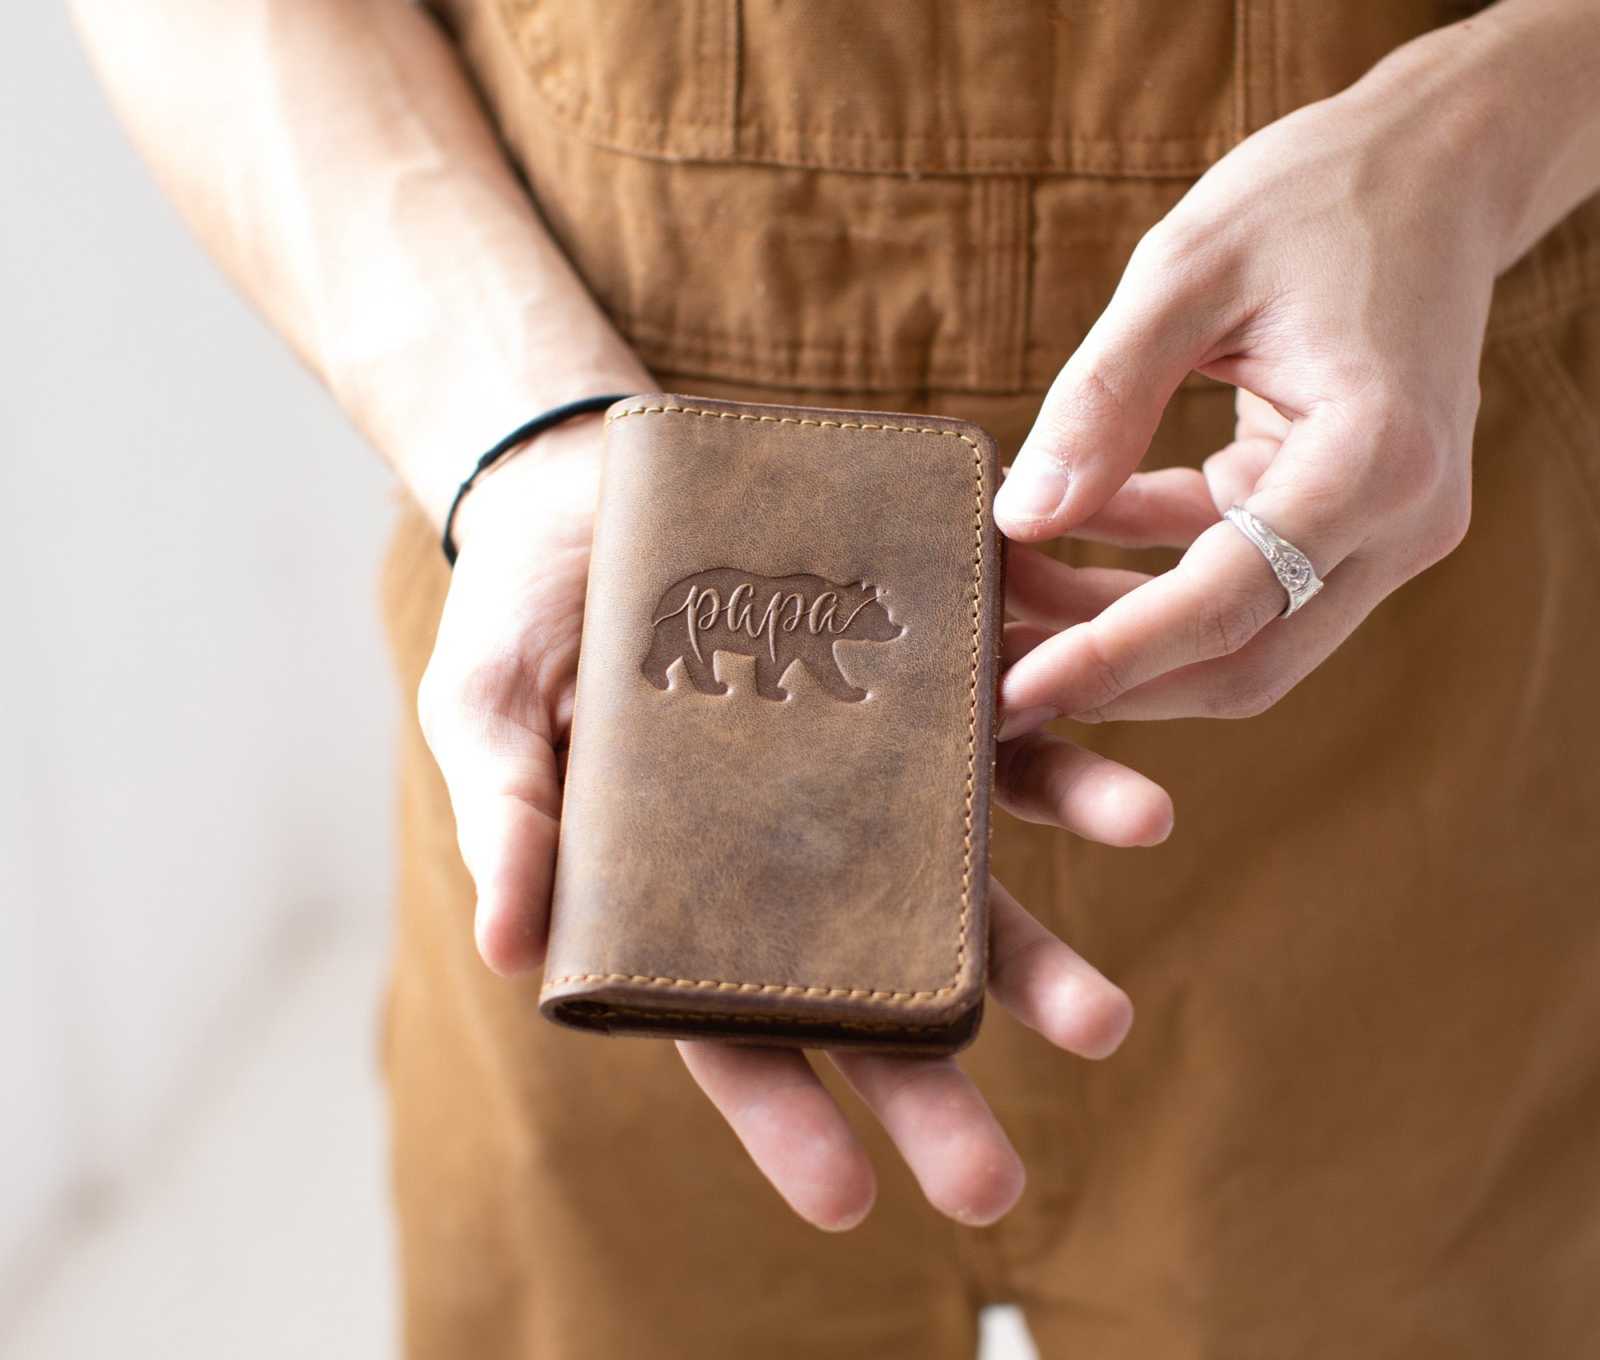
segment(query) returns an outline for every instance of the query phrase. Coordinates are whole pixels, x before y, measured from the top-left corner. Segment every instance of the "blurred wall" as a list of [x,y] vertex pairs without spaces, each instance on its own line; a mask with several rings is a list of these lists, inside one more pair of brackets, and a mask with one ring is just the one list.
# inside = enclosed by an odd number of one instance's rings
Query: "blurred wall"
[[387,475],[314,383],[236,297],[188,238],[113,123],[58,6],[16,6],[0,57],[0,534],[4,557],[0,659],[0,1296],[27,1286],[61,1213],[119,1177],[170,1130],[187,1092],[228,1063],[230,1036],[250,1009],[269,1004],[281,961],[350,917],[385,910],[390,805],[385,752],[396,701],[375,622],[376,565],[387,516]]

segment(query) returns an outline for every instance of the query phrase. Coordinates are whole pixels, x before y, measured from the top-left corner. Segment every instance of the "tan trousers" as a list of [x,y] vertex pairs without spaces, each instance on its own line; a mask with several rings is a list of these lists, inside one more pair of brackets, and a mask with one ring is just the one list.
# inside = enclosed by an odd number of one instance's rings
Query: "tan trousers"
[[[994,1229],[962,1229],[929,1210],[882,1137],[861,1120],[884,1177],[877,1209],[858,1232],[828,1238],[792,1218],[688,1080],[669,1044],[577,1036],[536,1017],[536,982],[497,981],[476,961],[448,798],[413,722],[405,731],[398,938],[387,1040],[409,1353],[416,1357],[971,1356],[981,1304],[1020,1301],[1044,1357],[1146,1360],[1186,1357],[1576,1357],[1600,1347],[1600,203],[1587,204],[1500,283],[1483,365],[1473,528],[1460,550],[1387,601],[1327,663],[1266,715],[1241,723],[1114,724],[1073,734],[1164,783],[1177,802],[1177,833],[1158,850],[1110,850],[1001,817],[993,841],[997,872],[1034,911],[1133,993],[1141,1017],[1123,1051],[1101,1066],[1059,1055],[994,1009],[967,1062],[1031,1169],[1026,1198]],[[1460,10],[1439,0],[1333,4],[1312,0],[1123,0],[1119,5],[607,0],[459,0],[447,15],[548,221],[601,302],[672,391],[960,414],[1016,448],[1050,378],[1105,303],[1131,246],[1211,160],[1249,130],[1351,81],[1389,48]],[[386,616],[408,700],[425,664],[448,579],[429,528],[411,511],[398,526],[386,572]],[[1180,389],[1147,466],[1194,465],[1231,438],[1231,392],[1198,379]],[[1076,561],[1117,556],[1075,545]]]

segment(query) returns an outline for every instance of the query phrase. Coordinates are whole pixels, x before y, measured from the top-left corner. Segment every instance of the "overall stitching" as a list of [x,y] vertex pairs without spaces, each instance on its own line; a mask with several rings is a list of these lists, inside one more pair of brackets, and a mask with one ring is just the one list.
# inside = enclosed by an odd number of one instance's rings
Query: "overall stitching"
[[967,774],[965,785],[964,854],[956,959],[951,981],[936,990],[907,991],[781,983],[758,983],[614,973],[583,973],[546,979],[540,993],[568,982],[624,982],[646,986],[729,992],[840,998],[901,1003],[936,999],[958,988],[966,962],[972,879],[973,809],[976,775],[976,726],[983,576],[983,506],[984,470],[980,445],[969,436],[949,429],[730,412],[683,406],[650,405],[623,410],[607,417],[607,424],[636,415],[678,414],[715,419],[876,432],[930,435],[954,438],[972,449],[975,476],[974,495],[974,545]]
[[[601,101],[556,66],[562,52],[514,0],[501,0],[497,7],[502,27],[521,57],[530,89],[573,136],[619,153],[672,161],[682,159],[721,164],[751,163],[820,170],[908,175],[947,173],[970,175],[1084,175],[1102,173],[1131,178],[1198,176],[1235,143],[1226,132],[1104,135],[1057,133],[994,134],[949,132],[922,136],[777,123],[742,128],[736,114],[713,117],[635,114]],[[670,146],[668,136],[678,130],[690,134],[688,145]],[[722,149],[732,131],[733,150]],[[742,56],[735,43],[734,62]]]

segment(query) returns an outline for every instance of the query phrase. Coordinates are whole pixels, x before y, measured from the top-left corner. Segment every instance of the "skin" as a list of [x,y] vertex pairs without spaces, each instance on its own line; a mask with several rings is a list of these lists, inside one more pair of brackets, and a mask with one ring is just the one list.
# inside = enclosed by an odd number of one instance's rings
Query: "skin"
[[[1012,543],[998,798],[1016,814],[1118,847],[1157,844],[1172,829],[1171,800],[1145,777],[1034,728],[1055,712],[1110,718],[1257,711],[1322,659],[1382,595],[1450,548],[1464,529],[1477,356],[1493,277],[1596,184],[1600,115],[1591,105],[1600,22],[1587,0],[1505,0],[1487,15],[1412,43],[1347,92],[1263,130],[1218,164],[1139,248],[1109,309],[1054,385],[996,509]],[[531,413],[581,393],[651,390],[656,384],[575,278],[522,191],[447,41],[424,15],[396,0],[75,0],[75,17],[120,116],[198,236],[325,382],[437,523],[472,456]],[[542,435],[479,481],[456,522],[461,552],[417,708],[449,788],[463,857],[476,885],[475,940],[488,966],[511,975],[541,961],[596,487],[598,417]],[[872,1205],[875,1173],[841,1112],[800,1054],[696,1042],[679,1045],[687,1069],[794,1211],[825,1230],[856,1225]],[[830,1059],[884,1125],[934,1206],[963,1223],[992,1223],[1021,1195],[1024,1169],[982,1096],[953,1061],[837,1054]],[[992,998],[1065,1051],[1096,1060],[1114,1052],[1133,1020],[1129,998],[995,886]],[[1239,438],[1197,472],[1135,473],[1163,404],[1190,368],[1241,386]],[[1301,616],[1267,629],[1283,598],[1259,556],[1216,514],[1239,499],[1308,551],[1330,586]],[[1183,564],[1159,579],[1108,569],[1073,570],[1019,545],[1068,532],[1120,542],[1189,544]]]
[[[1058,376],[997,500],[996,520],[1011,539],[1030,543],[1067,533],[1117,544],[1185,547],[1177,567],[1152,579],[1129,574],[1107,589],[1103,608],[1079,623],[1029,634],[1002,687],[1003,737],[1027,731],[1063,713],[1080,720],[1253,716],[1269,707],[1324,660],[1386,595],[1454,549],[1468,529],[1479,364],[1494,279],[1576,203],[1600,187],[1600,106],[1590,93],[1600,79],[1600,8],[1547,0],[1502,6],[1401,48],[1345,93],[1303,108],[1255,134],[1218,162],[1138,247],[1109,307]],[[1236,438],[1195,469],[1136,472],[1171,393],[1193,371],[1237,386]],[[1239,502],[1308,555],[1326,589],[1292,619],[1277,621],[1287,598],[1261,555],[1220,513]]]

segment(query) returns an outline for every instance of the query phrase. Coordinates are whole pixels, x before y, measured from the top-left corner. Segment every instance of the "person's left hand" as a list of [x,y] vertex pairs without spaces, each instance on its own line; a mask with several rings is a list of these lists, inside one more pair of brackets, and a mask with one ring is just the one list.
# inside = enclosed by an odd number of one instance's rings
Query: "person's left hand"
[[[1478,368],[1504,217],[1471,139],[1473,130],[1412,58],[1378,68],[1346,93],[1298,111],[1252,136],[1214,166],[1140,243],[1109,306],[1056,379],[997,499],[996,518],[1008,537],[1029,543],[1065,533],[1130,546],[1188,547],[1174,569],[1153,577],[1125,576],[1124,592],[1091,618],[1033,630],[1032,647],[1003,678],[1004,737],[1064,714],[1082,720],[1254,715],[1268,707],[1326,658],[1386,595],[1456,547],[1469,523],[1470,447],[1478,403]],[[1195,468],[1135,473],[1174,389],[1192,370],[1238,386],[1236,439]],[[1220,513],[1237,502],[1307,554],[1326,588],[1290,619],[1278,621],[1287,597],[1261,553]]]

